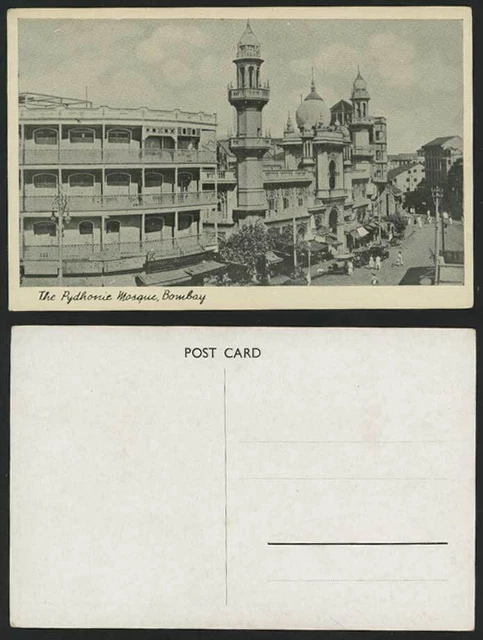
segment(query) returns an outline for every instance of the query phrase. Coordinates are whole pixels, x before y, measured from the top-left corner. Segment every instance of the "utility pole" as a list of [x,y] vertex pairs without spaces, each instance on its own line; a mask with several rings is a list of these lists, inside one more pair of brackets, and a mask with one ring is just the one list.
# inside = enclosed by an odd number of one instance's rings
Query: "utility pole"
[[58,232],[59,263],[58,272],[58,280],[59,286],[63,286],[63,246],[64,222],[69,224],[70,218],[68,207],[68,199],[66,194],[62,193],[59,187],[59,193],[54,199],[52,211],[51,222],[56,225]]
[[296,271],[297,267],[297,259],[296,242],[297,234],[296,225],[295,210],[293,210],[292,220],[293,224],[293,256],[294,272]]
[[432,195],[434,200],[435,206],[435,280],[434,284],[439,285],[440,248],[440,242],[439,225],[441,221],[439,210],[439,201],[442,195],[442,190],[438,187],[433,187],[432,191]]

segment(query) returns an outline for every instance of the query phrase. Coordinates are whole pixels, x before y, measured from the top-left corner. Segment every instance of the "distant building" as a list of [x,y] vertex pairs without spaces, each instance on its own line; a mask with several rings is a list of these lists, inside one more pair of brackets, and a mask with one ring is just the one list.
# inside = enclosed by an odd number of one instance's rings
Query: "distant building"
[[404,153],[388,155],[388,169],[391,170],[410,165],[419,162],[424,163],[424,156],[421,150],[421,153]]
[[388,181],[394,186],[404,193],[414,191],[420,183],[425,177],[425,167],[423,163],[419,162],[416,162],[411,164],[405,165],[395,169],[389,170],[388,175]]
[[430,187],[446,187],[448,172],[455,162],[463,156],[463,141],[461,137],[456,135],[436,138],[422,146],[420,151],[424,154],[426,173],[426,179]]

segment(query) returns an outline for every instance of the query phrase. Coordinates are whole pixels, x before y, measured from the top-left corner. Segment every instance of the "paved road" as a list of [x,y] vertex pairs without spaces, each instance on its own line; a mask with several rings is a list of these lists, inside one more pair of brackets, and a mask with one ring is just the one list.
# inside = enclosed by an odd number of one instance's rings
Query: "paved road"
[[[411,226],[406,229],[406,236],[400,247],[390,247],[390,257],[382,262],[381,269],[378,273],[367,266],[355,269],[352,276],[344,275],[327,275],[317,276],[312,268],[312,286],[344,286],[371,285],[372,273],[376,274],[379,281],[379,285],[386,286],[398,285],[409,268],[419,267],[431,269],[434,265],[431,252],[434,252],[435,234],[434,224],[424,225],[421,229],[416,226]],[[455,223],[451,226],[448,226],[445,231],[445,249],[463,250],[463,228],[461,223]],[[395,266],[398,250],[402,251],[404,266]]]

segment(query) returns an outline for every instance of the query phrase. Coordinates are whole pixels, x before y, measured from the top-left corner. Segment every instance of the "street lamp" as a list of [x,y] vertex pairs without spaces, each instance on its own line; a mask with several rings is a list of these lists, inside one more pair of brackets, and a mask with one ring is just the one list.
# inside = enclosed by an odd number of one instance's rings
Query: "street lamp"
[[[439,202],[442,197],[443,193],[441,187],[433,187],[431,191],[435,206],[435,285],[439,284],[439,266],[440,262],[439,258],[440,248],[439,225],[440,221],[439,206]],[[443,240],[443,249],[444,247],[444,222],[442,226]]]
[[63,245],[64,223],[69,223],[71,219],[68,208],[68,199],[66,195],[60,192],[54,199],[52,209],[51,222],[57,226],[59,240],[58,244],[59,248],[59,257],[58,280],[60,287],[63,283]]

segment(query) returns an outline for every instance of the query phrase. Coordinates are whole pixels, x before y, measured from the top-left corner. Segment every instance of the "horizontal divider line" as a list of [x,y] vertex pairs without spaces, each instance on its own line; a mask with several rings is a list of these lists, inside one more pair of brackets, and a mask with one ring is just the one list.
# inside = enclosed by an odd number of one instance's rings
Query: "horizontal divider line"
[[296,583],[307,582],[334,583],[345,582],[362,583],[373,582],[371,583],[390,582],[396,583],[433,582],[447,582],[449,579],[436,579],[429,578],[425,579],[293,579],[271,580],[267,580],[268,583]]
[[398,541],[394,542],[386,541],[381,542],[267,542],[267,546],[435,546],[448,545],[448,541],[414,541],[404,542]]

